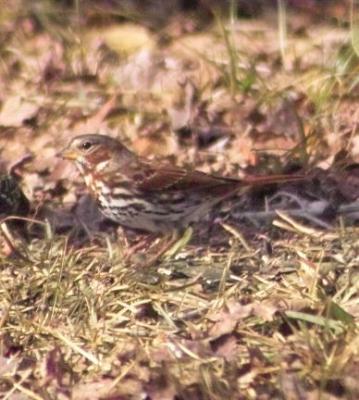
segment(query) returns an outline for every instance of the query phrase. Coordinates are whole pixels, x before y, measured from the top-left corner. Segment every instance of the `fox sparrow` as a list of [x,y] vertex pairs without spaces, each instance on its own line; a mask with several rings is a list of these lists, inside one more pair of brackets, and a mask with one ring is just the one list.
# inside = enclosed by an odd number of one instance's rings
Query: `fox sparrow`
[[230,178],[210,175],[196,170],[189,170],[168,164],[144,159],[134,154],[120,142],[110,137],[96,134],[88,134],[75,137],[61,153],[62,157],[73,160],[83,176],[88,187],[95,198],[102,213],[107,217],[123,226],[148,232],[159,233],[167,233],[180,230],[204,216],[214,206],[221,201],[248,187],[299,180],[304,178],[300,175],[281,175],[253,177],[249,176],[242,179]]

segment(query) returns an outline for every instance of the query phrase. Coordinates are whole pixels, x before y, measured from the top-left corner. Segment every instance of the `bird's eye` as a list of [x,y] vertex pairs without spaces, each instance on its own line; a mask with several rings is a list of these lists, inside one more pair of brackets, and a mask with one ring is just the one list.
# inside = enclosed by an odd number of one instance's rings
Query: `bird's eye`
[[90,149],[92,147],[92,143],[90,141],[86,141],[82,143],[81,144],[81,148],[82,150],[86,150],[86,151]]

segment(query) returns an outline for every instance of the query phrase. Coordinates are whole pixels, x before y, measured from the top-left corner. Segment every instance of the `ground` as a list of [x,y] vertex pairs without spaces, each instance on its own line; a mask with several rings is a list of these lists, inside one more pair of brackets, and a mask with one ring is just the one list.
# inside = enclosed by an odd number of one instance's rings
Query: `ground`
[[[351,12],[350,2],[282,1],[256,8],[245,1],[231,1],[216,9],[211,1],[193,2],[193,7],[179,1],[158,2],[24,1],[5,2],[0,9],[0,133],[2,180],[11,184],[0,185],[3,246],[0,267],[0,394],[5,399],[289,399],[358,399],[359,350],[358,327],[359,312],[358,183],[358,25],[355,1]],[[237,177],[243,174],[306,173],[306,181],[244,194],[221,205],[208,218],[194,226],[191,241],[185,246],[185,237],[178,242],[178,248],[150,268],[139,268],[124,258],[129,245],[140,237],[103,220],[72,164],[55,156],[77,134],[99,132],[117,137],[137,153],[147,157],[156,157],[207,172]],[[10,216],[26,217],[28,221],[15,223]],[[17,192],[21,187],[29,203]]]

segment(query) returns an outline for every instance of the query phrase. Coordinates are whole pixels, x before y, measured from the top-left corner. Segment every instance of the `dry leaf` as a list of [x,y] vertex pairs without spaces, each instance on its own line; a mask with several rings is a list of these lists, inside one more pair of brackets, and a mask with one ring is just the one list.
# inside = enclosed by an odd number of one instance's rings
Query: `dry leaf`
[[23,122],[32,118],[37,114],[39,108],[38,105],[23,99],[21,96],[15,95],[15,96],[8,98],[3,105],[0,114],[0,126],[7,127],[20,127],[23,123]]
[[219,337],[233,332],[237,325],[238,321],[239,321],[251,315],[253,308],[253,304],[242,305],[242,304],[232,301],[227,304],[225,309],[217,310],[211,314],[210,319],[216,321],[214,325],[210,328],[209,332],[209,336],[214,337]]
[[[78,385],[73,388],[72,397],[70,397],[74,400],[99,400],[105,398],[111,398],[115,391],[112,387],[113,379],[107,378],[98,381],[92,382],[85,382]],[[136,382],[135,387],[135,393],[139,390],[138,384]],[[115,398],[121,398],[120,396]]]
[[237,340],[235,336],[233,335],[224,335],[212,341],[211,342],[211,346],[216,356],[222,357],[227,361],[233,361],[237,356],[236,349],[237,351]]

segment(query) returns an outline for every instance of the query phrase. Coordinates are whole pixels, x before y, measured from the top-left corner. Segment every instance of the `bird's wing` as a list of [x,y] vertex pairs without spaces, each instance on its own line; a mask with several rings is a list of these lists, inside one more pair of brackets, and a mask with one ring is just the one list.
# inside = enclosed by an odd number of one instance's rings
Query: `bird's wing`
[[234,179],[225,178],[212,176],[202,172],[193,170],[188,170],[168,164],[158,164],[151,163],[147,164],[143,164],[142,167],[133,174],[133,178],[135,182],[136,187],[141,190],[148,191],[175,190],[203,190],[218,187],[226,187],[238,181]]
[[180,190],[194,190],[203,191],[211,189],[211,193],[219,195],[238,190],[242,187],[256,186],[260,186],[277,183],[293,182],[304,179],[305,175],[282,175],[260,176],[246,176],[240,179],[223,177],[219,177],[195,170],[190,170],[169,164],[149,162],[145,160],[141,160],[141,162],[137,162],[130,166],[129,164],[126,172],[127,177],[130,177],[137,189],[150,192],[166,190],[171,190],[175,191]]

